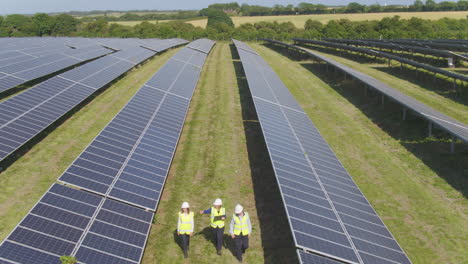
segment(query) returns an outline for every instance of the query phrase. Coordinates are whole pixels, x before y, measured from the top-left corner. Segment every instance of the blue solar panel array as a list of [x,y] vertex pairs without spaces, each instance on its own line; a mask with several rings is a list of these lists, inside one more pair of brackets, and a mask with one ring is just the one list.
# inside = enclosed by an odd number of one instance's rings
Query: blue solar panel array
[[[197,51],[188,57],[181,56],[190,48],[185,48],[173,57],[147,84],[143,86],[119,113],[75,161],[61,177],[61,181],[82,189],[75,189],[59,184],[54,184],[0,246],[0,263],[43,264],[60,264],[59,257],[65,255],[75,256],[79,263],[92,264],[131,264],[140,263],[151,225],[154,213],[143,209],[149,207],[153,210],[157,207],[153,202],[147,203],[158,199],[184,122],[186,113],[203,64],[198,67],[192,63]],[[172,61],[184,62],[179,69],[166,70]],[[113,178],[108,175],[117,168],[116,163],[121,167]],[[194,80],[192,73],[186,68],[196,68],[197,76]],[[212,47],[214,42],[206,43]],[[96,193],[87,192],[89,188]],[[170,86],[161,86],[167,82]],[[167,74],[161,77],[161,72]],[[150,81],[155,86],[149,86]],[[111,178],[112,184],[107,184]],[[106,189],[99,189],[103,185]],[[96,185],[92,183],[105,183]]]
[[314,58],[333,66],[351,76],[355,79],[360,81],[372,88],[378,91],[418,114],[425,119],[435,124],[449,133],[465,142],[468,142],[468,126],[465,124],[457,120],[439,112],[413,98],[402,93],[378,80],[337,62],[327,57],[307,49],[273,40],[264,40],[271,43],[303,52],[313,57]]
[[[2,160],[72,109],[87,98],[96,91],[126,72],[144,60],[149,58],[156,53],[144,48],[137,47],[130,50],[117,52],[111,55],[98,59],[52,78],[22,93],[8,99],[0,103],[0,160]],[[125,57],[120,55],[125,53]]]
[[[252,96],[286,210],[291,229],[303,263],[320,263],[317,256],[311,256],[305,252],[311,252],[348,263],[411,263],[408,258],[340,162],[312,122],[285,86],[263,59],[244,44],[238,41],[234,41],[240,57]],[[333,263],[335,262],[323,259],[323,263]]]
[[[59,180],[65,183],[138,206],[155,211],[184,122],[186,113],[203,65],[207,56],[205,53],[186,47],[173,56],[139,91],[64,173]],[[200,46],[209,51],[214,44],[212,41],[200,40],[193,43]],[[204,45],[199,44],[203,41]]]
[[154,40],[146,40],[140,45],[143,47],[159,52],[164,50],[175,45],[181,45],[186,44],[189,42],[187,40],[181,39],[176,38],[174,39]]
[[0,260],[31,264],[60,264],[59,256],[68,255],[75,255],[81,263],[109,263],[116,264],[139,263],[141,259],[153,217],[153,213],[96,195],[64,186],[59,184],[54,184],[49,190],[33,208],[0,246]]
[[[1,61],[2,65],[0,68],[0,73],[4,76],[0,76],[0,92],[6,91],[19,85],[38,78],[44,76],[48,75],[61,70],[88,60],[96,58],[112,52],[112,50],[106,49],[99,46],[92,46],[87,48],[77,49],[71,49],[56,51],[51,54],[40,56],[26,55],[15,56],[15,54],[18,51],[10,52],[8,56],[14,56]],[[3,58],[1,52],[0,54],[0,58]]]

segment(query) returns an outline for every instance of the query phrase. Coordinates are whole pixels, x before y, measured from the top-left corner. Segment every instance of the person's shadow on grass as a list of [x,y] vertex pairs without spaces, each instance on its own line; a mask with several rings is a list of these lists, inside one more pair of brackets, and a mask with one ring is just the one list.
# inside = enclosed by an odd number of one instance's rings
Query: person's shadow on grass
[[213,238],[213,230],[212,232],[211,227],[206,227],[201,231],[194,234],[197,235],[203,235],[203,236],[206,240],[211,242],[214,248],[216,249],[216,243]]
[[173,233],[174,238],[174,242],[178,245],[183,255],[183,253],[182,240],[178,234],[177,231],[177,229],[175,229]]
[[[233,256],[235,257],[235,246],[234,241],[229,234],[224,234],[223,237],[223,247],[230,251]],[[196,233],[195,235],[203,235],[206,240],[211,241],[211,242],[213,246],[214,250],[216,250],[216,243],[213,236],[213,232],[211,228],[212,227],[206,227],[201,231]]]

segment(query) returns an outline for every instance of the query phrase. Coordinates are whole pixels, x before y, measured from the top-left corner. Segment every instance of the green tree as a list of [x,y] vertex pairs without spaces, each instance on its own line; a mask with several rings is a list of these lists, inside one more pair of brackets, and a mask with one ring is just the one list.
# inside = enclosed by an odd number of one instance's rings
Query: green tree
[[440,2],[437,9],[440,11],[453,11],[457,10],[457,3],[453,2],[445,1],[444,2]]
[[370,5],[368,9],[368,12],[372,13],[376,13],[384,11],[383,10],[382,6],[379,4],[372,4],[374,5]]
[[362,5],[356,2],[353,2],[349,3],[346,9],[346,12],[349,13],[363,13],[365,10],[365,5]]
[[467,11],[468,9],[468,1],[462,0],[461,0],[457,2],[457,9],[460,11]]
[[304,28],[306,29],[304,30],[312,30],[321,31],[323,29],[323,25],[320,21],[316,20],[308,19],[305,24]]
[[155,38],[157,35],[157,27],[155,24],[148,22],[145,21],[141,23],[134,26],[134,32],[137,38]]
[[37,36],[51,35],[52,30],[54,25],[54,19],[50,16],[48,14],[42,13],[36,13],[36,14],[32,16],[32,20]]
[[423,1],[421,0],[416,0],[409,8],[410,11],[415,11],[420,12],[418,11],[423,11],[424,5]]
[[84,34],[85,32],[85,36],[96,37],[105,37],[108,32],[109,26],[107,21],[103,20],[98,20],[96,21],[91,22],[87,24],[86,23]]
[[59,36],[67,36],[71,35],[75,32],[77,31],[78,26],[80,23],[80,21],[72,16],[65,14],[61,14],[54,17],[54,21],[52,29],[52,35]]
[[3,24],[4,24],[5,30],[7,33],[9,37],[34,36],[36,35],[36,34],[34,26],[32,22],[31,23],[31,18],[23,15],[16,14],[12,14],[7,16],[6,17]]
[[109,25],[108,35],[111,37],[126,38],[130,38],[135,36],[133,29],[134,28],[130,26],[126,26],[119,24],[113,23]]
[[435,11],[437,6],[437,3],[433,0],[426,0],[424,7],[424,11]]
[[208,18],[207,27],[213,27],[217,25],[215,24],[223,23],[230,27],[234,28],[234,24],[231,18],[224,12],[219,10],[213,9],[209,9],[204,12]]

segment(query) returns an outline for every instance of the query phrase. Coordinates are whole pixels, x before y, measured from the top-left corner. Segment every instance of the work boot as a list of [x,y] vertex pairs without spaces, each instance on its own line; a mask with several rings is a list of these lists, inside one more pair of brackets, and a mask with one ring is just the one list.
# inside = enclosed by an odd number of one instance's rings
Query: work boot
[[222,251],[221,250],[217,250],[217,255],[221,256],[222,255]]

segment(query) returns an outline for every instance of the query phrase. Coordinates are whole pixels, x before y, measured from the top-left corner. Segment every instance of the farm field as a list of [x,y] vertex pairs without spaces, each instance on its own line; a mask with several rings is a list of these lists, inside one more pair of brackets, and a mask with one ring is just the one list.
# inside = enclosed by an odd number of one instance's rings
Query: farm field
[[[468,198],[468,152],[463,144],[458,144],[456,154],[448,154],[448,144],[426,136],[426,124],[421,120],[402,121],[396,106],[389,104],[383,109],[371,98],[366,98],[358,88],[350,87],[348,83],[332,83],[330,77],[317,70],[312,60],[299,61],[258,43],[248,43],[270,64],[307,113],[410,258],[415,264],[438,263],[466,263],[468,259]],[[195,215],[195,234],[191,242],[190,259],[184,260],[175,233],[179,208],[182,201],[189,201],[195,213],[210,206],[214,198],[221,197],[226,205],[227,214],[231,216],[235,203],[242,203],[252,217],[253,229],[250,246],[245,263],[296,263],[297,259],[272,169],[242,70],[231,42],[218,42],[209,55],[196,89],[149,237],[142,263],[237,263],[232,253],[232,240],[226,237],[223,255],[218,257],[211,241],[211,233],[208,227],[209,217]],[[141,86],[179,49],[173,49],[155,57],[119,80],[53,131],[0,175],[0,239],[3,240],[46,190]],[[323,54],[374,77],[463,122],[468,123],[468,109],[466,104],[455,102],[439,94],[380,70],[383,65],[362,63],[324,53]]]
[[[270,22],[293,22],[297,28],[303,28],[307,20],[311,19],[326,23],[331,20],[348,19],[352,21],[377,20],[380,20],[385,17],[392,17],[397,15],[404,19],[408,19],[412,17],[416,17],[425,19],[436,20],[446,17],[457,19],[466,18],[468,14],[468,11],[459,11],[455,12],[409,12],[387,13],[376,13],[354,14],[331,14],[309,15],[283,16],[258,16],[250,17],[236,16],[231,18],[236,26],[247,23],[254,23],[263,21]],[[207,19],[202,19],[196,20],[187,21],[195,26],[199,26],[205,28],[207,23]]]
[[[245,16],[235,16],[231,17],[236,27],[246,23],[255,23],[263,21],[270,22],[276,21],[279,22],[293,22],[297,28],[303,28],[305,23],[309,19],[311,19],[326,23],[331,20],[348,19],[352,21],[379,20],[385,17],[392,17],[396,15],[400,16],[403,19],[408,19],[412,17],[424,18],[425,19],[437,20],[446,17],[457,19],[466,18],[468,14],[468,11],[458,11],[454,12],[409,12],[387,13],[376,13],[354,14],[329,14],[311,15],[279,16],[255,16],[251,17]],[[186,22],[199,27],[205,28],[207,23],[207,19],[188,20]],[[117,21],[115,22],[110,22],[128,26],[133,26],[142,22],[143,21]],[[152,21],[146,21],[152,23],[158,23],[168,22],[173,20],[156,20]]]

